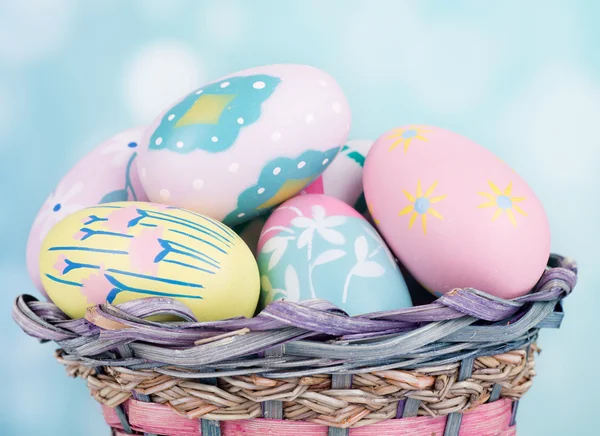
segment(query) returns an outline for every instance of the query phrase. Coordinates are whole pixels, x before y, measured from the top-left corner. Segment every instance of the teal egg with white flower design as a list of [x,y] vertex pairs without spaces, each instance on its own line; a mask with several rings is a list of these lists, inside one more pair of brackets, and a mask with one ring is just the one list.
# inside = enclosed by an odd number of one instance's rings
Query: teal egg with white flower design
[[151,201],[185,208],[211,217],[231,226],[236,226],[268,212],[279,204],[297,194],[321,175],[328,167],[347,140],[351,119],[349,105],[343,93],[332,77],[319,69],[304,65],[270,65],[237,72],[206,85],[191,93],[161,114],[147,130],[137,165],[144,189]]
[[393,256],[383,240],[369,222],[349,205],[335,198],[317,194],[308,194],[290,199],[277,208],[268,219],[261,234],[258,245],[258,262],[261,279],[261,295],[258,308],[263,308],[273,300],[301,301],[316,298],[328,300],[351,315],[411,307],[412,301],[404,279]]

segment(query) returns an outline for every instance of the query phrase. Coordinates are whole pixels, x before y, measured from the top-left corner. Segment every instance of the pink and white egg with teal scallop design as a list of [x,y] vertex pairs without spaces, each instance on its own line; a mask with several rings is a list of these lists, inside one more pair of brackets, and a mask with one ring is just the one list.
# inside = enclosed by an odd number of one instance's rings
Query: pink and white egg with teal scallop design
[[85,208],[103,203],[121,201],[148,201],[139,181],[137,169],[134,163],[144,128],[134,128],[119,133],[99,145],[77,163],[60,181],[52,193],[48,196],[35,219],[29,235],[26,253],[28,274],[36,287],[43,295],[47,296],[40,279],[39,260],[41,245],[48,232],[60,221],[70,214]]
[[373,227],[354,209],[340,200],[325,195],[307,194],[290,199],[277,208],[267,220],[258,244],[258,261],[261,278],[261,294],[259,308],[263,308],[272,301],[283,299],[296,302],[316,298],[328,300],[352,315],[410,307],[412,303],[407,287],[393,256]]
[[266,212],[299,192],[318,177],[331,163],[347,140],[351,118],[349,105],[342,91],[333,78],[323,71],[309,66],[288,64],[258,67],[228,75],[189,94],[158,117],[148,130],[140,154],[138,166],[145,191],[152,201],[186,208],[213,217],[233,227]]

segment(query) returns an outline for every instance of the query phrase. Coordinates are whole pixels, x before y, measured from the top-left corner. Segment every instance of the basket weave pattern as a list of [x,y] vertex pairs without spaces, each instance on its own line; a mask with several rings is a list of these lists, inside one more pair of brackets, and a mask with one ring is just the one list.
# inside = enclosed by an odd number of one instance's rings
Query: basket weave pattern
[[[132,301],[116,306],[100,305],[89,308],[84,319],[71,320],[53,304],[25,295],[17,298],[12,316],[27,334],[59,345],[57,356],[71,375],[86,378],[94,398],[115,410],[124,431],[132,431],[126,412],[145,402],[193,422],[199,418],[205,435],[240,434],[223,432],[217,421],[240,422],[261,416],[282,422],[278,429],[294,420],[296,425],[316,425],[346,434],[350,426],[355,431],[379,425],[393,425],[415,416],[443,417],[446,435],[459,434],[463,413],[499,399],[516,400],[528,389],[535,374],[533,356],[539,328],[559,328],[563,315],[559,301],[571,292],[576,282],[577,266],[568,259],[553,255],[545,273],[532,293],[507,301],[473,289],[457,289],[426,306],[350,317],[326,301],[316,299],[300,303],[274,302],[255,317],[199,323],[185,306],[172,299],[156,298]],[[186,322],[163,324],[147,320],[152,315],[175,315]]]
[[465,412],[489,401],[497,383],[500,387],[499,396],[514,399],[520,398],[530,387],[535,373],[533,355],[536,348],[533,344],[527,356],[525,350],[516,350],[501,355],[479,357],[474,362],[471,376],[463,381],[458,381],[460,364],[456,363],[434,367],[424,367],[414,371],[389,370],[372,373],[357,374],[353,376],[351,389],[331,389],[331,375],[319,375],[276,380],[253,375],[244,376],[220,377],[218,387],[158,373],[150,370],[135,371],[124,368],[109,367],[105,374],[98,374],[91,368],[63,359],[59,351],[57,358],[67,369],[69,375],[86,379],[93,397],[101,403],[113,408],[136,396],[147,395],[153,403],[164,404],[177,413],[189,419],[203,418],[220,421],[250,419],[262,416],[261,403],[274,400],[283,401],[283,417],[288,420],[309,421],[324,425],[360,426],[396,418],[398,413],[398,403],[409,398],[419,401],[418,415],[435,417],[457,412]]

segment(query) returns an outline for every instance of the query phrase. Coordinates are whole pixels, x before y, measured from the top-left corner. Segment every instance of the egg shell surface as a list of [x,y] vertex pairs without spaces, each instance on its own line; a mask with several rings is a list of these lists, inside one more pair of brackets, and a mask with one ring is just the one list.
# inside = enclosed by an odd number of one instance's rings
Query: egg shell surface
[[54,190],[46,199],[35,219],[28,238],[26,254],[28,272],[37,289],[46,296],[39,274],[39,258],[42,242],[52,227],[69,214],[87,207],[107,202],[122,201],[148,201],[140,183],[135,163],[144,128],[133,128],[120,133],[100,144],[78,162],[60,181]]
[[134,299],[157,296],[174,298],[187,305],[202,322],[241,316],[252,316],[256,307],[260,289],[257,264],[249,248],[231,229],[216,220],[182,209],[156,204],[137,202],[116,202],[84,209],[67,216],[52,229],[44,241],[40,258],[40,273],[42,282],[53,302],[72,318],[83,317],[88,306],[105,303],[118,304]]
[[351,118],[349,105],[341,89],[327,73],[309,66],[288,64],[258,67],[231,74],[194,91],[159,116],[147,131],[138,163],[144,189],[152,201],[181,207],[207,215],[233,226],[266,212],[299,192],[318,177],[331,163],[347,139]]
[[343,146],[339,154],[326,171],[312,183],[299,193],[302,194],[324,194],[341,200],[353,207],[360,213],[364,215],[368,214],[363,192],[363,170],[365,159],[374,141],[366,140],[352,140]]
[[290,199],[275,210],[266,222],[258,246],[258,262],[261,275],[261,297],[258,308],[262,308],[272,301],[282,299],[296,302],[314,298],[326,299],[352,315],[410,307],[412,302],[406,285],[393,256],[373,227],[354,209],[340,200],[323,195],[308,194]]
[[430,126],[405,126],[386,132],[375,142],[366,159],[364,174],[364,186],[367,203],[380,232],[398,258],[424,287],[438,296],[455,288],[472,287],[503,298],[512,298],[528,293],[543,273],[549,256],[550,246],[549,224],[543,207],[533,191],[519,175],[491,152],[463,136],[441,128]]

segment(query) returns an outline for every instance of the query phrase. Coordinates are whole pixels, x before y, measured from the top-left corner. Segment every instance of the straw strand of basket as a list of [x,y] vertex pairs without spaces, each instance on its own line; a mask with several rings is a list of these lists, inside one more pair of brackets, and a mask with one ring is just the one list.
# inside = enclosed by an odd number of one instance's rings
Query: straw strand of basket
[[[132,391],[133,398],[139,401],[147,402],[151,402],[151,397],[144,392],[136,391]],[[128,345],[123,345],[118,348],[118,352],[121,357],[128,358],[132,356],[132,351]],[[144,432],[144,436],[159,436],[153,433]]]
[[[348,389],[352,387],[353,381],[352,375],[348,374],[343,375],[339,374],[331,376],[331,386],[332,390],[329,391],[329,395],[335,397],[335,389]],[[358,423],[362,418],[366,416],[365,412],[366,408],[364,406],[363,408],[356,410],[353,416],[347,417],[344,421],[350,425]],[[328,436],[349,436],[349,428],[329,427]],[[331,404],[334,408],[329,410],[334,411],[336,404]],[[322,395],[319,395],[316,399],[321,399]],[[324,413],[331,413],[328,409]],[[325,417],[321,417],[321,419],[325,419]],[[329,398],[326,395],[325,398]]]
[[[283,419],[283,411],[282,402],[278,400],[270,400],[264,402],[262,406],[262,416],[267,419]],[[264,355],[266,357],[279,357],[283,356],[283,345],[279,345],[270,349],[265,350]]]
[[[176,378],[169,378],[154,372],[129,370],[125,368],[108,368],[108,376],[90,383],[93,392],[103,392],[107,405],[120,392],[141,392],[151,396],[153,402],[166,404],[173,410],[190,419],[202,416],[207,419],[228,420],[260,415],[260,402],[276,398],[284,400],[285,418],[289,420],[306,420],[340,428],[355,427],[394,418],[398,401],[409,398],[406,402],[418,406],[413,415],[441,416],[451,413],[469,410],[487,401],[494,386],[502,385],[504,397],[515,398],[522,396],[530,385],[530,379],[535,374],[531,359],[527,358],[525,350],[517,350],[489,358],[471,359],[472,375],[467,377],[469,363],[437,366],[422,369],[423,374],[417,372],[391,371],[356,375],[351,389],[336,389],[331,384],[332,377],[323,375],[282,380],[269,379],[257,376],[221,377],[218,388]],[[535,351],[531,348],[529,356]]]
[[[448,415],[444,432],[444,436],[458,436],[462,420],[462,413],[453,412]],[[453,386],[457,387],[459,385],[464,386],[466,381],[472,374],[474,362],[474,357],[464,358],[461,364],[458,376],[458,382]],[[473,408],[475,405],[467,404],[468,405],[461,404],[461,410]],[[478,390],[480,394],[479,385],[471,383],[471,388]]]
[[[201,419],[201,425],[200,423],[201,430],[201,434],[205,436],[221,436],[221,428],[220,423],[221,422],[207,419]],[[214,377],[203,380],[203,383],[206,383],[208,385],[217,386],[217,378]]]

